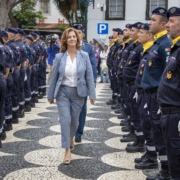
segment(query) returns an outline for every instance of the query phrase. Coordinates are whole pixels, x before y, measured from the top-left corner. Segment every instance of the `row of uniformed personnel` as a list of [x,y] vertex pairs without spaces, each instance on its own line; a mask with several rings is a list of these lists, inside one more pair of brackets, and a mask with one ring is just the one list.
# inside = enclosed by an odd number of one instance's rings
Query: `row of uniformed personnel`
[[42,98],[46,93],[46,63],[47,53],[46,48],[44,45],[44,38],[40,36],[39,32],[35,31],[30,33],[27,37],[25,33],[21,28],[10,28],[5,31],[0,31],[0,87],[0,147],[2,146],[2,142],[6,137],[6,131],[12,130],[12,124],[20,122],[18,118],[24,118],[24,112],[31,112],[31,107],[35,107],[35,103],[38,103],[38,98]]
[[127,24],[125,29],[123,31],[119,28],[114,28],[112,36],[113,40],[110,46],[110,50],[107,61],[107,65],[109,68],[109,74],[111,82],[112,95],[112,99],[107,102],[108,105],[112,105],[111,108],[116,109],[115,113],[120,114],[117,116],[119,119],[126,118],[120,122],[123,132],[130,132],[122,137],[121,142],[135,142],[127,144],[126,150],[128,153],[141,152],[145,152],[141,158],[135,158],[135,169],[153,169],[158,167],[157,155],[159,156],[160,164],[161,165],[159,173],[154,176],[148,176],[147,180],[155,179],[156,180],[168,180],[172,179],[176,180],[180,180],[180,8],[173,7],[168,10],[167,9],[160,7],[153,10],[151,19],[149,23],[150,24],[138,22],[134,24]]

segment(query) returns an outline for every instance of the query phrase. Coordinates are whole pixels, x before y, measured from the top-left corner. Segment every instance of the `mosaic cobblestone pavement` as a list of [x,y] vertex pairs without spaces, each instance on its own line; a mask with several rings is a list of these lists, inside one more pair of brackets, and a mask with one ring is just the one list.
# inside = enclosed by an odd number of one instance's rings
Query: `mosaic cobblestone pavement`
[[121,127],[119,125],[120,120],[118,120],[113,112],[105,103],[111,96],[111,92],[109,88],[109,84],[97,84],[97,100],[95,105],[90,105],[88,101],[88,111],[85,129],[83,137],[82,143],[76,144],[72,154],[72,160],[70,165],[68,166],[63,165],[63,161],[64,151],[61,147],[60,130],[60,126],[58,120],[57,105],[49,105],[46,98],[42,99],[30,113],[26,113],[25,118],[20,119],[20,123],[16,125],[13,125],[13,130],[7,133],[7,139],[3,142],[3,146],[0,150],[0,179],[9,180],[74,180],[78,179],[107,180],[144,180],[147,174],[150,174],[155,171],[143,171],[134,169],[134,158],[142,156],[140,153],[129,154],[125,152],[126,143],[120,143],[120,139],[124,133],[121,131]]

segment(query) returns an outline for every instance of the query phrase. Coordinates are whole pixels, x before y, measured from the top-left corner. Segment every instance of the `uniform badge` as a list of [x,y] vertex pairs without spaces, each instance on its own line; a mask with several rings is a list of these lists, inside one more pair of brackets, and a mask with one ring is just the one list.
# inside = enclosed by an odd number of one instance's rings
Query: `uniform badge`
[[114,52],[111,53],[114,54]]
[[127,63],[130,65],[131,64],[131,60]]
[[148,62],[148,66],[151,67],[152,65],[152,60],[151,60]]
[[173,8],[171,8],[170,12],[173,13],[177,10],[176,9],[174,6]]
[[159,13],[163,14],[161,13],[164,13],[164,9],[160,9],[159,12]]
[[123,61],[126,62],[126,60]]
[[143,62],[141,65],[142,69],[144,66]]
[[120,59],[120,56],[118,56],[118,59]]
[[120,68],[122,69],[123,67],[121,64]]
[[141,68],[140,70],[140,75],[144,74],[143,73],[143,70]]
[[168,71],[166,77],[168,78],[166,79],[171,79],[172,77],[172,72],[170,71]]

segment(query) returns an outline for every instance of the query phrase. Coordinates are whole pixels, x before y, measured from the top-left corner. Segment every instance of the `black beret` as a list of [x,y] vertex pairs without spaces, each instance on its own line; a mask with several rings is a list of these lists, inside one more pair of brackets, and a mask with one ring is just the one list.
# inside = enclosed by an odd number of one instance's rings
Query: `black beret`
[[82,25],[74,25],[73,28],[77,30],[82,30],[80,31],[84,32],[84,29]]
[[122,36],[123,32],[122,29],[118,28],[113,28],[112,30],[119,33],[119,36],[121,34]]
[[142,23],[141,22],[137,22],[131,25],[132,27],[133,28],[140,29]]
[[176,7],[171,7],[167,12],[167,18],[174,16],[180,16],[180,8]]
[[109,39],[113,39],[113,36],[109,36]]
[[156,8],[152,11],[152,15],[153,14],[164,16],[166,17],[167,15],[167,9],[166,9],[162,7],[158,7]]
[[132,25],[130,24],[126,24],[126,26],[124,27],[131,29],[132,27]]
[[32,42],[33,42],[33,40],[31,36],[26,36],[26,38]]
[[149,24],[147,23],[142,23],[140,27],[140,29],[146,30],[149,31]]
[[14,28],[9,28],[8,27],[7,32],[15,34],[18,34],[17,30]]

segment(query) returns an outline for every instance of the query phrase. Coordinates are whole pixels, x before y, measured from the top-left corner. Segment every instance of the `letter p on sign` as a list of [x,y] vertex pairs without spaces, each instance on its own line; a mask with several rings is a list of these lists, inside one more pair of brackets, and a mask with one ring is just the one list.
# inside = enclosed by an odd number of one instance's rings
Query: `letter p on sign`
[[97,30],[98,28],[98,34],[108,34],[108,23],[98,23]]

